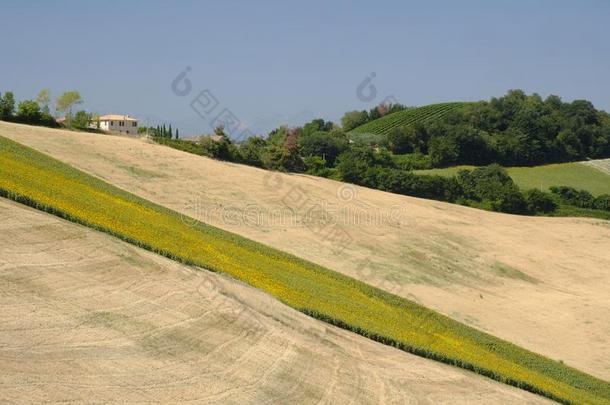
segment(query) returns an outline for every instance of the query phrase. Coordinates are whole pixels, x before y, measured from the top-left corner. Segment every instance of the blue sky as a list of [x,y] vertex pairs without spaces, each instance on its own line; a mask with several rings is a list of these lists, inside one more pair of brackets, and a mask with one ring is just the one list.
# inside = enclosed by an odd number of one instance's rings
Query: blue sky
[[[34,98],[40,88],[48,87],[54,96],[66,90],[78,89],[85,100],[84,109],[100,113],[127,113],[152,124],[171,123],[186,135],[210,132],[210,120],[226,109],[254,133],[266,132],[279,124],[298,125],[317,116],[337,121],[346,110],[370,108],[390,95],[407,106],[445,101],[486,99],[504,94],[508,89],[519,88],[544,95],[557,94],[568,100],[583,98],[591,100],[598,108],[610,111],[610,2],[606,1],[397,1],[393,2],[301,1],[120,1],[4,1],[0,9],[0,33],[2,40],[0,63],[0,91],[13,90],[17,99]],[[218,102],[216,109],[202,119],[189,105],[206,88]],[[172,92],[171,81],[188,66],[192,91],[182,98]],[[377,97],[358,98],[356,89],[372,72]]]

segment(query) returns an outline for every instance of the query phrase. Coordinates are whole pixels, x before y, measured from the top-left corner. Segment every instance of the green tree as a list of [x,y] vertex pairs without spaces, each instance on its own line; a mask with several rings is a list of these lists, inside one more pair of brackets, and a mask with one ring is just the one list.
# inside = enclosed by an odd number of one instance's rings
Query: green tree
[[327,132],[331,131],[335,125],[330,121],[326,121],[323,119],[315,119],[310,122],[304,125],[301,129],[301,135],[306,136],[312,133],[320,131]]
[[306,167],[306,172],[313,175],[325,177],[329,173],[329,169],[327,167],[327,162],[322,157],[318,156],[312,156],[304,158],[304,162]]
[[528,209],[531,213],[549,213],[555,211],[557,205],[553,199],[549,194],[544,192],[537,189],[532,189],[525,192],[524,196],[527,203]]
[[472,171],[466,170],[462,170],[458,172],[458,182],[462,188],[465,197],[469,199],[480,201],[484,200],[495,201],[500,200],[506,195],[518,190],[512,179],[504,168],[496,164],[480,167]]
[[350,111],[345,113],[341,119],[341,123],[344,131],[348,132],[353,129],[366,123],[369,119],[368,115],[366,111]]
[[431,160],[433,166],[437,167],[450,165],[456,163],[460,154],[459,146],[455,138],[448,136],[435,136],[430,139],[429,148],[429,152]]
[[81,110],[81,111],[76,112],[71,122],[71,126],[77,129],[81,129],[82,130],[87,129],[91,120],[91,115],[85,111]]
[[511,190],[505,194],[498,200],[492,202],[492,209],[501,212],[515,214],[529,214],[528,205],[522,193],[517,190]]
[[610,211],[610,195],[606,194],[604,194],[595,198],[594,204],[594,208],[597,209],[606,211]]
[[554,186],[550,188],[552,193],[558,195],[564,203],[578,207],[583,208],[594,208],[595,204],[595,198],[592,194],[585,190],[578,190],[574,188],[566,186]]
[[66,114],[69,125],[72,117],[72,110],[74,106],[84,103],[78,91],[68,91],[59,96],[56,101],[56,108],[57,112]]
[[40,91],[37,96],[36,101],[40,107],[42,111],[42,113],[46,115],[50,115],[50,105],[51,99],[49,90],[45,88],[45,89],[40,90]]
[[318,156],[324,159],[327,165],[332,167],[334,165],[336,157],[348,149],[348,140],[344,133],[337,131],[329,132],[317,131],[312,133],[303,133],[298,137],[299,149],[299,153],[305,157]]
[[341,154],[337,159],[337,163],[336,167],[339,175],[342,180],[357,184],[362,184],[366,171],[371,167],[375,166],[376,162],[375,155],[371,148],[367,146],[357,146]]
[[420,151],[421,147],[416,130],[413,126],[407,127],[400,127],[392,129],[386,136],[384,140],[384,144],[389,150],[395,154],[405,154],[414,152],[416,149]]
[[3,97],[0,98],[0,120],[9,120],[13,117],[15,108],[15,101],[14,96],[12,92],[5,92]]
[[222,125],[220,125],[214,128],[214,134],[218,136],[221,136],[225,138],[227,137],[224,130],[224,126]]
[[17,119],[22,122],[26,123],[37,124],[41,122],[42,116],[39,105],[36,101],[30,100],[25,100],[20,102],[17,109]]
[[262,159],[264,167],[273,170],[277,170],[291,172],[300,172],[306,169],[305,164],[302,159],[294,150],[292,151],[282,145],[271,144],[266,148]]
[[179,132],[178,128],[176,128],[175,135],[175,139],[179,139]]
[[239,144],[237,156],[238,161],[242,163],[254,166],[261,167],[263,166],[263,157],[265,153],[265,149],[267,145],[267,141],[259,136],[250,137],[243,142]]

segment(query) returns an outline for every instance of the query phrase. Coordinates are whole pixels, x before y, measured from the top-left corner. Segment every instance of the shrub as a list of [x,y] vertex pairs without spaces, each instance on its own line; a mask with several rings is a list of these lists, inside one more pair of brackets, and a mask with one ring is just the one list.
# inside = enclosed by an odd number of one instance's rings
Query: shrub
[[594,208],[597,209],[606,211],[610,211],[610,195],[606,194],[604,194],[597,197],[594,202]]
[[471,171],[467,170],[463,170],[458,173],[458,182],[462,188],[465,197],[476,201],[489,200],[493,201],[500,200],[506,195],[518,190],[512,179],[504,168],[496,164],[480,167]]
[[529,212],[527,203],[522,193],[515,189],[513,189],[505,194],[498,200],[492,202],[492,209],[501,212],[515,214],[528,214]]
[[547,193],[541,191],[537,189],[532,189],[525,192],[524,195],[527,204],[528,210],[532,213],[549,213],[555,211],[557,207],[557,205],[551,196]]
[[595,199],[588,191],[584,190],[578,190],[572,187],[562,186],[551,186],[551,192],[559,196],[564,203],[575,206],[581,208],[594,208],[595,203]]

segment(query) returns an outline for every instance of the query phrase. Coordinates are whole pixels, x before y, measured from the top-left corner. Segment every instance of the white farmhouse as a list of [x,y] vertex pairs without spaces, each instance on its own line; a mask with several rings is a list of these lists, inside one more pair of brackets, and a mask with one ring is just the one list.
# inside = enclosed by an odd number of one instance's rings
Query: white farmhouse
[[134,118],[127,115],[116,115],[113,114],[109,115],[99,116],[99,129],[106,131],[131,135],[136,135],[138,132],[138,120]]

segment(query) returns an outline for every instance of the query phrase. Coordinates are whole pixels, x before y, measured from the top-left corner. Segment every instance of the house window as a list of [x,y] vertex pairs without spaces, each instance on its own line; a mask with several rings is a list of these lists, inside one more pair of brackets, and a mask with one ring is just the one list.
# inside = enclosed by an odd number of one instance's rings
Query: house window
[[110,125],[113,126],[114,124],[114,122],[112,121],[110,121]]
[[137,126],[137,122],[132,122],[132,126],[135,127]]

